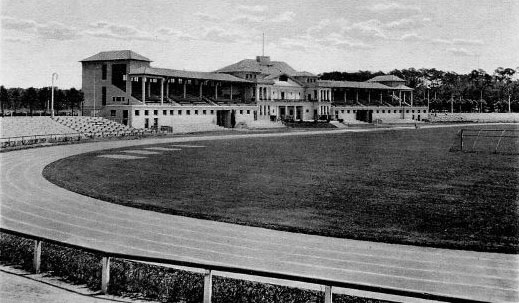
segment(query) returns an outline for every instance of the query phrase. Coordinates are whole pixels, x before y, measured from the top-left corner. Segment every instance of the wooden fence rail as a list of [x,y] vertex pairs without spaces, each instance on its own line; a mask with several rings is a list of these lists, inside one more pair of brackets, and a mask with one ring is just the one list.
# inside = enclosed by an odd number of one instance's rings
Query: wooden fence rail
[[205,270],[204,277],[204,286],[203,303],[210,303],[212,295],[212,281],[213,271],[232,273],[301,282],[325,286],[324,299],[325,303],[332,303],[332,293],[334,287],[352,289],[398,296],[431,300],[445,302],[470,302],[474,303],[487,302],[428,293],[413,291],[403,289],[386,287],[356,283],[345,282],[291,274],[282,272],[266,271],[237,267],[178,260],[125,254],[101,250],[88,247],[45,238],[0,227],[1,232],[34,240],[34,253],[33,268],[35,272],[39,272],[40,268],[41,256],[42,242],[46,242],[66,247],[73,248],[102,256],[101,291],[106,294],[108,289],[110,277],[109,273],[110,269],[110,262],[111,258],[125,259],[133,261],[138,261],[172,265]]

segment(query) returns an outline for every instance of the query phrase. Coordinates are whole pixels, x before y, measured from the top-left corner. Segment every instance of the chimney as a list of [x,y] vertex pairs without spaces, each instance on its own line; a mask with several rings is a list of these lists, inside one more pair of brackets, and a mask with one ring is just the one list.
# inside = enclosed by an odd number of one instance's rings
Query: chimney
[[270,63],[270,56],[257,56],[256,59],[256,61],[260,63],[260,65],[269,65]]

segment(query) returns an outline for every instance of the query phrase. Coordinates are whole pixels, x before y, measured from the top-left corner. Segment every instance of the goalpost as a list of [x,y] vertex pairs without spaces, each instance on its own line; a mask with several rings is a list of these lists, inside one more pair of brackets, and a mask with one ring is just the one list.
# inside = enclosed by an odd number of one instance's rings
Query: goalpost
[[451,149],[452,151],[471,152],[493,153],[504,154],[519,154],[519,129],[461,129],[458,134],[457,141]]

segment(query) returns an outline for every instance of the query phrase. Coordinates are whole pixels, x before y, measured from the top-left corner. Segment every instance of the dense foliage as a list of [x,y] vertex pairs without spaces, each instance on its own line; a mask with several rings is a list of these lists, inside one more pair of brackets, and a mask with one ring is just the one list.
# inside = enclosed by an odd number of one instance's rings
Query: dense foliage
[[[474,70],[467,74],[460,74],[453,72],[447,72],[431,68],[392,70],[389,74],[398,76],[406,81],[406,85],[414,89],[415,103],[426,105],[429,98],[431,111],[479,112],[509,112],[507,111],[519,112],[519,82],[515,69],[499,67],[491,74],[481,69]],[[383,75],[383,72],[360,71],[356,72],[339,72],[335,71],[321,74],[321,79],[326,80],[355,81],[366,81],[376,76]]]
[[[50,114],[51,91],[51,87],[36,88],[32,87],[26,88],[5,88],[4,86],[0,86],[1,115],[11,112],[28,113],[29,115],[44,113]],[[76,111],[80,110],[81,105],[84,99],[83,92],[74,88],[64,89],[55,88],[54,95],[54,109],[57,111],[67,110],[65,111]]]

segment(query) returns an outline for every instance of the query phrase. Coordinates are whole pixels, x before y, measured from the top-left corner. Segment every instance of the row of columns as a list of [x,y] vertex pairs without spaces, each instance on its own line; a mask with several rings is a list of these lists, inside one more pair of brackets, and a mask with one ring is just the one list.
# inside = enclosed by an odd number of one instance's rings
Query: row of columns
[[[405,91],[399,91],[399,99],[402,100],[402,94],[403,92],[404,103],[405,101]],[[359,92],[357,89],[355,92],[355,101],[358,102],[359,102]],[[411,104],[409,105],[413,106],[413,91],[409,91],[410,93],[410,100]],[[379,100],[381,104],[383,101],[383,94],[381,91],[379,94]],[[368,101],[370,104],[371,100],[371,90],[368,90]],[[344,102],[347,102],[347,92],[345,89],[344,94]],[[395,96],[395,92],[393,91],[392,90],[392,94],[393,98]],[[400,105],[401,107],[401,102]]]
[[[102,269],[101,276],[101,291],[104,295],[108,293],[108,289],[110,277],[110,266],[111,258],[107,256],[103,256],[101,260],[101,265]],[[212,270],[206,270],[204,273],[203,302],[204,303],[211,303],[212,299],[213,279],[213,275]],[[33,265],[33,269],[36,274],[40,273],[41,263],[41,258],[42,240],[34,240]],[[325,303],[332,303],[332,286],[325,286],[325,294],[324,292],[325,299]]]
[[[142,87],[141,91],[142,93],[141,101],[146,105],[146,95],[151,97],[151,82],[147,81],[147,77],[143,76],[141,77]],[[160,82],[160,100],[162,106],[164,102],[164,78],[159,78]],[[183,97],[186,98],[187,94],[187,82],[183,80]],[[203,95],[203,82],[200,82],[199,87],[199,96],[202,97]],[[218,83],[215,84],[215,100],[219,99],[218,98]],[[231,82],[230,87],[230,99],[232,102],[233,94],[233,87]],[[170,83],[166,82],[166,96],[169,96],[169,84]],[[146,87],[146,82],[148,84]]]
[[256,88],[256,101],[265,100],[272,100],[272,87],[268,86],[259,86],[259,84]]
[[333,101],[332,98],[331,90],[323,89],[319,89],[318,92],[318,101]]
[[328,106],[319,106],[318,113],[320,116],[323,115],[330,115],[330,107]]

